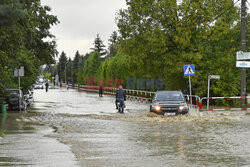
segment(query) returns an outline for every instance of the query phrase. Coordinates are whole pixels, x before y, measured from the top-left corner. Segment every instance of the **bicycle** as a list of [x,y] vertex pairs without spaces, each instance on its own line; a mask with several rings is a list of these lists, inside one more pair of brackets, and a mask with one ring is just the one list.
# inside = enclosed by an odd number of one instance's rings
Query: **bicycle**
[[[120,102],[119,100],[117,106],[119,107],[117,109],[119,114],[120,113],[125,113],[123,112],[122,111],[122,107]],[[125,103],[123,101],[124,108],[126,108]]]

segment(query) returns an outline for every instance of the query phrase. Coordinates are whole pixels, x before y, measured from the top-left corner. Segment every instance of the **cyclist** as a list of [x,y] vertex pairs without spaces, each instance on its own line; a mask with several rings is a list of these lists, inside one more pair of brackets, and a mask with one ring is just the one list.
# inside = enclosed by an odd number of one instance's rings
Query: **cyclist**
[[124,91],[122,86],[120,84],[119,88],[116,93],[116,99],[115,103],[116,105],[116,109],[118,109],[118,102],[120,102],[120,104],[122,108],[121,114],[122,113],[124,113],[124,108],[125,104],[124,106],[124,101],[126,101],[126,96],[125,91]]

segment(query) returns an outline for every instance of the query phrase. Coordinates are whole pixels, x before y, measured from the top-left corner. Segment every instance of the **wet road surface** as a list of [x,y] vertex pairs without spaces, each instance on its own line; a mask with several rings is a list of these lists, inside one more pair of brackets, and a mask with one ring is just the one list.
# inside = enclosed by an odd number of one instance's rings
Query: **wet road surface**
[[114,166],[124,167],[131,166],[135,167],[140,166],[163,166],[178,166],[182,167],[191,166],[250,166],[250,115],[243,111],[231,111],[203,113],[202,118],[196,111],[192,111],[189,115],[172,117],[167,117],[159,116],[149,112],[149,104],[143,104],[135,102],[126,101],[126,105],[125,114],[119,114],[115,109],[114,98],[105,96],[101,98],[96,94],[63,89],[53,89],[46,93],[44,90],[35,90],[34,94],[35,102],[27,113],[8,113],[6,121],[2,129],[4,136],[0,138],[0,166],[84,166],[96,167],[103,166]]

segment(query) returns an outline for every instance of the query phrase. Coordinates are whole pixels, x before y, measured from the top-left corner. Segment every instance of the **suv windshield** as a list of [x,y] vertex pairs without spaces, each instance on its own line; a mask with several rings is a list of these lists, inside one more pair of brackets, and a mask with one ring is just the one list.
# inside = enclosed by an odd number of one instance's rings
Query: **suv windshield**
[[161,93],[157,93],[155,97],[155,100],[158,101],[184,101],[184,99],[182,94],[178,92],[163,92]]

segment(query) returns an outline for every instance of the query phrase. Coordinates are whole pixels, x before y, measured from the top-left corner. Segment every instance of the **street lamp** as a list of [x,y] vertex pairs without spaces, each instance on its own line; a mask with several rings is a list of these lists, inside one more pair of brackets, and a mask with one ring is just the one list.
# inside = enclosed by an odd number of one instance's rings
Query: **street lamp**
[[71,67],[71,79],[72,89],[74,87],[73,78],[73,64],[74,64],[72,60]]
[[65,85],[67,82],[67,74],[66,76],[67,70],[66,70],[68,62],[65,62]]

